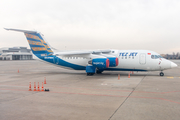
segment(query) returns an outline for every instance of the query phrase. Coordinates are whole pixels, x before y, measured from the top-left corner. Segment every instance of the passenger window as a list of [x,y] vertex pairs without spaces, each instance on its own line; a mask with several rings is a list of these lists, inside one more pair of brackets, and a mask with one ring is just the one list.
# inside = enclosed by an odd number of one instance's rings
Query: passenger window
[[127,57],[124,58],[127,59]]
[[123,60],[123,57],[122,58]]
[[134,59],[134,56],[131,58]]
[[114,51],[111,52],[114,53]]

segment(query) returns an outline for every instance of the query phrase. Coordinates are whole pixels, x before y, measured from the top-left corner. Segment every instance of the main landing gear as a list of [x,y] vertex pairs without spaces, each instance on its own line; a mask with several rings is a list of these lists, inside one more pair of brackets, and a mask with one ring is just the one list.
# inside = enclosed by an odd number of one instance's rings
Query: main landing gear
[[93,73],[87,73],[87,76],[93,76],[95,74]]
[[164,76],[164,73],[162,72],[160,72],[160,76]]
[[96,73],[98,74],[102,74],[103,70],[96,69]]
[[98,71],[97,69],[96,73],[98,74],[102,74],[103,71]]

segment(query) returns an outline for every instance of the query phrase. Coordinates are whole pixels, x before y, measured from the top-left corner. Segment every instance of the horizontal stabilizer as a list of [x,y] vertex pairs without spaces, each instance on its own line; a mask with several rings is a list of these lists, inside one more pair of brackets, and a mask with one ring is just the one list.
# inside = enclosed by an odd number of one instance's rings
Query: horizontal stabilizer
[[13,31],[28,33],[37,33],[37,31],[29,30],[25,30],[17,29],[5,28],[3,29]]

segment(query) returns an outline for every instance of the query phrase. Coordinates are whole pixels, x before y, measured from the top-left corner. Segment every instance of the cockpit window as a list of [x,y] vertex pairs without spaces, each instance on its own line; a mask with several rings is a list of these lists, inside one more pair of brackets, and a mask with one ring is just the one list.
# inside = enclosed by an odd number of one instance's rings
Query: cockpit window
[[154,55],[151,55],[151,58],[154,59],[155,58]]
[[160,55],[158,55],[159,58],[164,58]]
[[154,59],[163,58],[161,55],[151,55],[151,58]]
[[158,59],[158,55],[155,55],[155,59]]

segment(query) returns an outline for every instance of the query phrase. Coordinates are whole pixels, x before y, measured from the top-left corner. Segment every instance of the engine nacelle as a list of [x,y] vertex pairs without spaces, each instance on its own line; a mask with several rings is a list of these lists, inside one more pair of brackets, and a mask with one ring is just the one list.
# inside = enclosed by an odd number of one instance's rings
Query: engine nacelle
[[118,59],[117,57],[108,57],[109,61],[109,67],[114,67],[118,66],[118,62],[119,64]]
[[107,58],[96,58],[92,60],[92,65],[98,68],[103,69],[110,67],[109,66],[109,59]]

